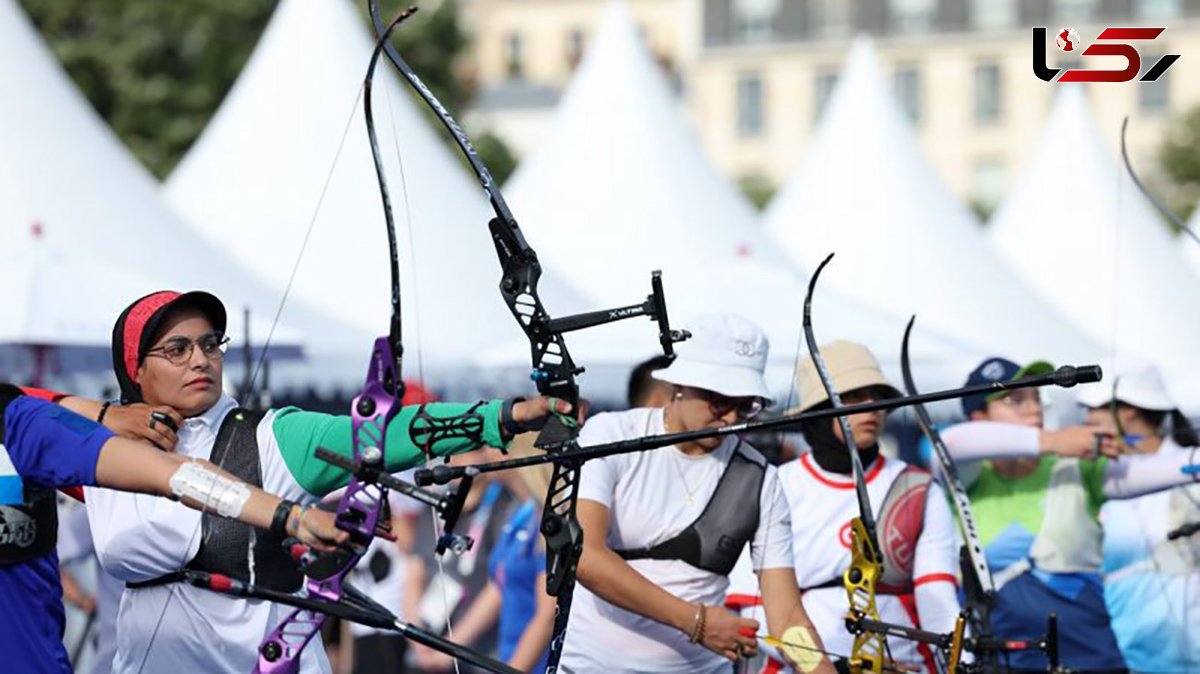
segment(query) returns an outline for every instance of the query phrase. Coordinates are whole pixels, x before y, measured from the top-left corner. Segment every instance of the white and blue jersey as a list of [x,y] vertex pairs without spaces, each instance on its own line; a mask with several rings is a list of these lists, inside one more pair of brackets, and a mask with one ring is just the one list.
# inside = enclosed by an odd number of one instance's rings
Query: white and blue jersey
[[[15,507],[23,504],[26,487],[54,488],[95,484],[96,465],[102,445],[114,435],[105,428],[54,404],[29,397],[16,397],[0,411],[4,431],[0,443],[0,544],[17,548],[32,537],[27,533],[32,523]],[[0,562],[0,651],[3,655],[5,671],[33,674],[71,672],[71,667],[62,642],[64,614],[57,556],[52,546],[46,554],[15,563]]]

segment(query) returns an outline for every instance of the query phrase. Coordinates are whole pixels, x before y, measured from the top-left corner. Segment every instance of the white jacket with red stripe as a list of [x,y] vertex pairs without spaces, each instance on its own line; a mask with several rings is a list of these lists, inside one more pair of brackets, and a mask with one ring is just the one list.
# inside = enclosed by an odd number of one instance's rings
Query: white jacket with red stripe
[[[790,506],[796,572],[805,608],[829,652],[849,655],[854,640],[843,624],[849,606],[846,593],[840,581],[851,560],[849,531],[851,520],[859,514],[853,482],[848,476],[825,471],[807,454],[780,467],[779,477]],[[901,526],[890,527],[880,524],[881,545],[890,545],[903,557],[911,559],[911,586],[898,588],[877,587],[877,604],[881,620],[943,633],[952,630],[959,608],[957,593],[957,541],[952,517],[945,493],[939,484],[933,483],[922,503],[914,505],[924,511],[892,512],[887,520]],[[877,520],[888,491],[907,466],[903,461],[881,456],[866,469],[867,489]],[[758,582],[747,564],[739,564],[731,575],[730,606],[752,604],[759,591]],[[928,649],[906,640],[891,638],[889,644],[893,658],[902,663],[923,664],[932,672]],[[915,518],[909,534],[905,534],[904,519]],[[818,587],[836,579],[836,587]],[[750,616],[754,608],[743,612]]]

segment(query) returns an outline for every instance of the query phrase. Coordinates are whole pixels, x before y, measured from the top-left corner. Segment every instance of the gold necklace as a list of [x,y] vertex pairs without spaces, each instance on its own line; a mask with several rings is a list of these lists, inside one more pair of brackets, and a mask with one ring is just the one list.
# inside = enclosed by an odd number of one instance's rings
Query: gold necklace
[[[676,455],[682,451],[676,446],[672,445],[670,448],[671,452],[671,462],[680,478],[688,494],[686,504],[690,507],[695,506],[695,492],[688,483],[683,470],[679,464],[680,459]],[[669,408],[664,409],[664,429],[667,433],[671,432],[670,427],[670,423],[667,416]]]

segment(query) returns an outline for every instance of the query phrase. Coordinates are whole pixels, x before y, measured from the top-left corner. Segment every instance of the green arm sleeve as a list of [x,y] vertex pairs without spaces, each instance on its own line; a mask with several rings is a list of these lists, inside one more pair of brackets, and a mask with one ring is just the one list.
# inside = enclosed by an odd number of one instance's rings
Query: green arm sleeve
[[[352,417],[309,412],[295,407],[287,407],[277,411],[273,424],[273,433],[285,463],[298,484],[311,494],[320,496],[345,486],[349,480],[348,473],[316,457],[315,450],[320,446],[349,458],[353,456]],[[470,437],[459,435],[439,438],[433,441],[431,451],[435,456],[447,456],[477,449],[483,446],[506,447],[500,431],[501,399],[479,404],[472,414],[473,403],[430,403],[424,406],[426,414],[437,419],[448,419],[473,414],[480,416],[477,428],[481,426],[481,443]],[[385,464],[388,471],[395,473],[425,463],[425,452],[414,442],[411,432],[415,425],[419,431],[428,425],[416,417],[421,405],[404,406],[387,427]]]
[[1104,492],[1105,470],[1108,460],[1105,456],[1092,460],[1082,460],[1080,464],[1081,476],[1088,498],[1089,511],[1094,518],[1098,517],[1100,508],[1107,499]]

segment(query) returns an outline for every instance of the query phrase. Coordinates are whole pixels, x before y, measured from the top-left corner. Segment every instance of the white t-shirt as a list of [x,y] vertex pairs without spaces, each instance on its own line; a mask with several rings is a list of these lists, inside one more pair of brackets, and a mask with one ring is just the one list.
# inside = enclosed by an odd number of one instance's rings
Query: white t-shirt
[[[795,550],[795,566],[798,584],[804,592],[803,603],[827,650],[833,653],[849,654],[853,644],[853,637],[845,628],[844,619],[849,607],[844,586],[815,588],[832,579],[840,579],[851,562],[849,524],[859,513],[854,485],[849,476],[824,471],[809,454],[780,466],[779,477],[793,514],[791,535]],[[959,608],[956,591],[957,551],[956,533],[945,493],[938,483],[931,483],[926,498],[922,530],[913,553],[913,575],[915,606],[906,606],[898,596],[877,593],[877,606],[881,620],[943,633],[952,630]],[[865,475],[869,497],[877,517],[889,489],[906,464],[902,461],[880,455],[868,468]],[[894,658],[902,663],[920,664],[927,661],[913,641],[892,638],[889,643]]]
[[[715,451],[702,456],[685,455],[674,446],[590,460],[583,466],[579,497],[600,503],[611,511],[607,545],[614,550],[645,548],[670,539],[696,520],[710,500],[735,450],[757,456],[757,451],[734,437],[727,437]],[[608,603],[581,585],[576,588],[562,661],[565,672],[727,672],[730,662],[701,646],[689,643],[687,633]],[[768,466],[759,500],[760,524],[749,546],[754,569],[792,567],[789,511],[775,468]],[[678,560],[629,560],[630,565],[649,580],[682,600],[717,606],[722,604],[729,579]],[[588,421],[579,438],[583,446],[665,433],[662,409],[641,408],[619,413],[601,414]]]

